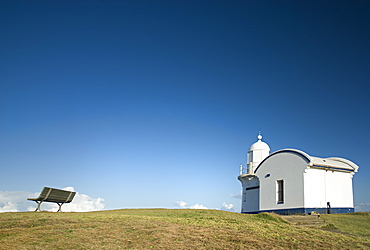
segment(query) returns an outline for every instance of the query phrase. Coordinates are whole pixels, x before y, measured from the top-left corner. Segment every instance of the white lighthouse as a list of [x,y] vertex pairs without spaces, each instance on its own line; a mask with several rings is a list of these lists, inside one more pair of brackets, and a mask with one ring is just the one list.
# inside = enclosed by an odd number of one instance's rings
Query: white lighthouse
[[238,178],[242,184],[242,206],[241,211],[242,213],[255,212],[259,211],[260,189],[260,185],[259,178],[255,174],[255,172],[260,163],[270,154],[270,148],[267,143],[263,142],[261,133],[259,133],[257,137],[257,142],[253,143],[250,148],[248,152],[247,159],[247,174],[243,173],[242,166],[241,168],[241,172]]
[[353,197],[352,178],[359,168],[356,164],[349,160],[338,157],[330,157],[324,158],[311,156],[301,150],[295,149],[282,149],[270,154],[270,148],[267,143],[262,141],[262,136],[260,133],[257,137],[258,141],[252,144],[248,152],[247,167],[247,171],[243,170],[242,165],[240,174],[238,178],[242,185],[242,204],[241,213],[248,213],[273,212],[281,214],[308,213],[314,212],[323,213],[346,213],[354,211]]

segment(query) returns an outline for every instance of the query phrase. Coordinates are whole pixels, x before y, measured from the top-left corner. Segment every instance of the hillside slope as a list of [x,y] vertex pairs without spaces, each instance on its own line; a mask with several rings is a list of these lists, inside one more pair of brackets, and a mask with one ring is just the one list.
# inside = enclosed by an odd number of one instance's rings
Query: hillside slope
[[[146,249],[150,248],[169,249],[291,249],[370,249],[370,236],[351,231],[351,234],[346,234],[321,230],[316,228],[304,228],[295,226],[275,214],[248,215],[214,210],[150,209],[126,209],[118,210],[82,213],[58,213],[44,212],[0,213],[0,249]],[[369,224],[369,217],[367,213],[362,215],[347,215],[359,221],[356,227],[361,228]],[[348,230],[341,228],[341,221],[335,230]],[[324,217],[328,222],[332,223],[329,216]]]

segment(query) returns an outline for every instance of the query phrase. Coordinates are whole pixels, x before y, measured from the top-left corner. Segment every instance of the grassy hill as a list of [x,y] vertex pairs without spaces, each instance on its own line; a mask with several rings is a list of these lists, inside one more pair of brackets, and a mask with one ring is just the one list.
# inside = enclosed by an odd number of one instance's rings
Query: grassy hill
[[25,212],[17,213],[0,213],[0,249],[146,249],[150,248],[169,249],[307,249],[370,249],[370,213],[363,213],[332,215],[323,215],[328,229],[335,231],[294,226],[278,215],[265,213],[256,215],[249,215],[213,210],[151,209],[125,209],[118,210],[82,213]]

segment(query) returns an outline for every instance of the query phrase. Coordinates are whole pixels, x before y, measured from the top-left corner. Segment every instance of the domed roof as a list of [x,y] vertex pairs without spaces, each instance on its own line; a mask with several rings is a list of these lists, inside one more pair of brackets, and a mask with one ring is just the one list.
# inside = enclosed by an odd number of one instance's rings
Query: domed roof
[[265,150],[270,151],[270,148],[267,143],[266,143],[262,141],[261,142],[262,136],[260,133],[257,138],[258,138],[258,141],[251,145],[250,150],[250,151],[259,150]]

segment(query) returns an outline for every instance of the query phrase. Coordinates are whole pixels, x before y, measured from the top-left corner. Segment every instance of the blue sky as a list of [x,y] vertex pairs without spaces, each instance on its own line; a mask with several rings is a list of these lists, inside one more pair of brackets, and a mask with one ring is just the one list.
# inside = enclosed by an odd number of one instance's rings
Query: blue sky
[[240,193],[241,185],[237,179],[240,163],[245,163],[247,152],[260,130],[273,152],[283,148],[296,148],[318,157],[338,156],[349,159],[361,167],[353,179],[355,203],[363,209],[370,209],[368,153],[370,146],[370,84],[370,31],[370,3],[366,1],[152,1],[16,1],[0,1],[0,190],[6,198],[10,192],[39,193],[43,186],[62,188],[69,187],[93,199],[104,198],[105,209],[151,207],[201,206],[211,208],[233,207],[238,212],[240,208],[240,198],[234,198]]

